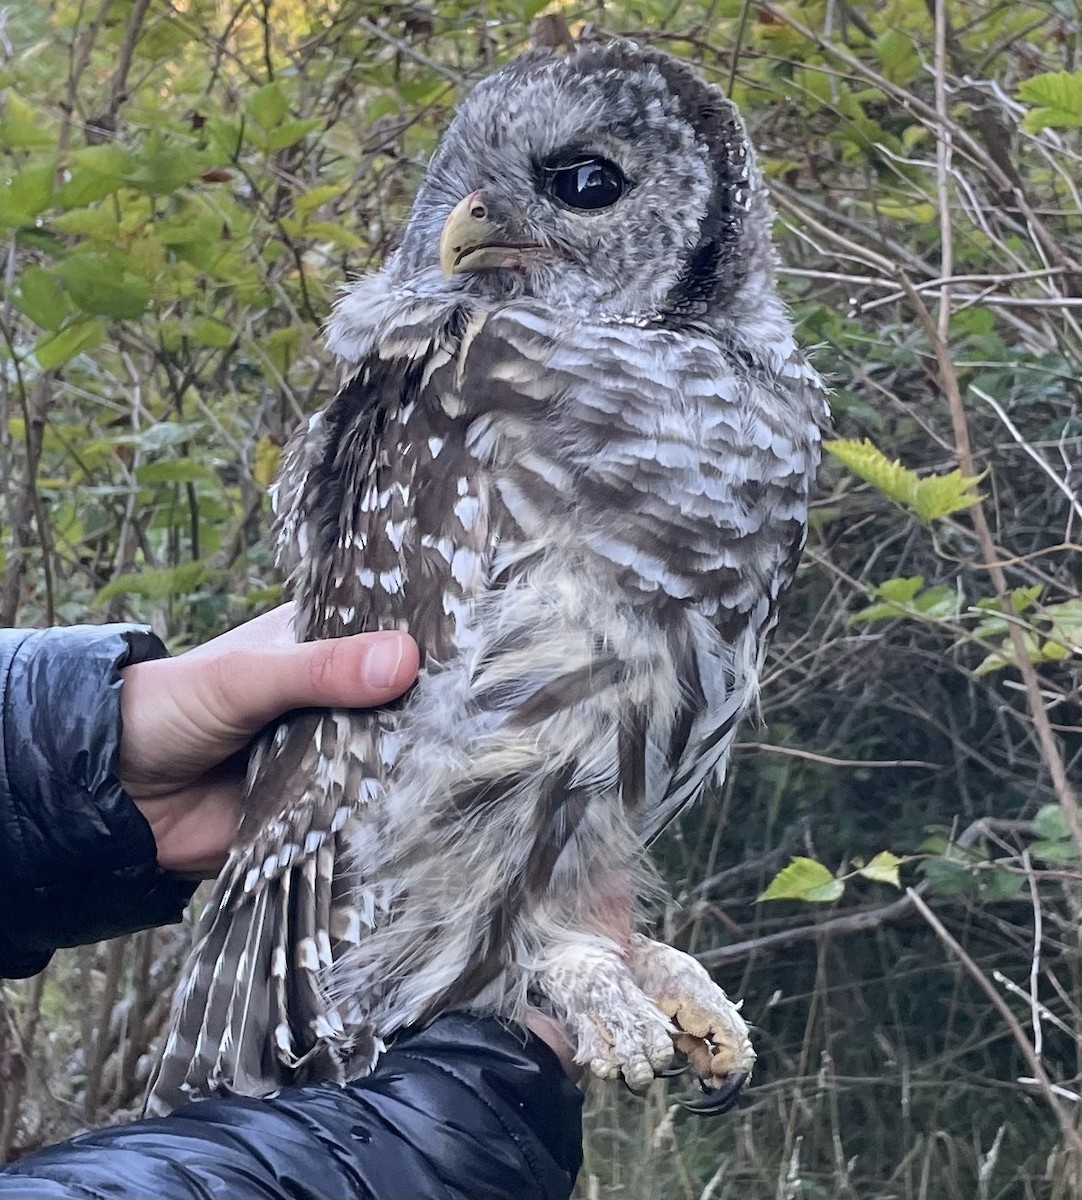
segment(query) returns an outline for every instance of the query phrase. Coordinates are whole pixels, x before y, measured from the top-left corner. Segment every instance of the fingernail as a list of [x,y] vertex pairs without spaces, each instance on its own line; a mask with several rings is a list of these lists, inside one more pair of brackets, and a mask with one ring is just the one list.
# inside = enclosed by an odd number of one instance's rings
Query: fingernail
[[373,689],[386,690],[396,686],[399,669],[403,660],[405,651],[405,640],[401,635],[395,634],[380,639],[371,647],[365,657],[362,668],[362,678],[365,684]]

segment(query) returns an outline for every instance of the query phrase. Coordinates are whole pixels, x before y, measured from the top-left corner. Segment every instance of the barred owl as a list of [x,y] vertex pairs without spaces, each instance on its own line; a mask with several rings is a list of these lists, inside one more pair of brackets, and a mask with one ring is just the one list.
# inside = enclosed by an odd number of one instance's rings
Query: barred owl
[[422,646],[422,676],[408,697],[385,710],[293,713],[265,736],[251,760],[243,827],[205,913],[148,1106],[154,1113],[222,1086],[257,1095],[288,1081],[362,1076],[395,1031],[462,1006],[518,1019],[534,1003],[562,1019],[594,1073],[642,1087],[682,1048],[708,1092],[700,1108],[725,1109],[748,1076],[754,1055],[738,1011],[693,959],[643,937],[637,898],[652,887],[644,847],[725,765],[738,720],[755,704],[765,644],[801,550],[826,401],[774,289],[769,205],[735,107],[685,65],[657,51],[618,41],[523,55],[478,85],[462,105],[429,166],[398,249],[378,272],[347,287],[329,322],[328,342],[348,379],[336,397],[292,438],[275,491],[279,549],[295,594],[301,640],[393,627],[408,629]]

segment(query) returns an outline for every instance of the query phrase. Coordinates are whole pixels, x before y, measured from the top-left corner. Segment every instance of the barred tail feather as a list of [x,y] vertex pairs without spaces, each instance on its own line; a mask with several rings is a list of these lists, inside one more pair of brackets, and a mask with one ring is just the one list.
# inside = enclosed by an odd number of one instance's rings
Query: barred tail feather
[[[319,1062],[318,1078],[342,1073],[334,1065],[344,1060],[342,1020],[329,1001],[323,980],[333,960],[330,925],[350,925],[348,916],[332,912],[332,884],[338,837],[330,833],[310,854],[268,878],[261,872],[253,885],[250,865],[251,847],[235,853],[235,860],[220,879],[202,916],[201,934],[175,998],[170,1030],[164,1051],[150,1084],[144,1110],[148,1116],[164,1115],[183,1102],[224,1090],[257,1096],[307,1077]],[[364,1046],[361,1063],[371,1063],[371,1046]],[[226,902],[235,888],[232,905]],[[246,879],[250,894],[243,894]]]

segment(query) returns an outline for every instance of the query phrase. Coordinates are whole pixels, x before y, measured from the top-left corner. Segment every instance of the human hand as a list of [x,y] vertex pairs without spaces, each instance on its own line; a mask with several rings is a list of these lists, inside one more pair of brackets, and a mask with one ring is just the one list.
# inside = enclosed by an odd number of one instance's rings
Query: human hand
[[247,747],[256,732],[288,710],[303,707],[368,707],[387,703],[402,693],[416,678],[419,654],[412,637],[389,631],[300,644],[293,641],[291,604],[280,607],[180,656],[135,664],[122,670],[121,711],[122,725],[119,770],[122,785],[152,827],[161,867],[179,873],[211,877],[222,867],[239,823]]

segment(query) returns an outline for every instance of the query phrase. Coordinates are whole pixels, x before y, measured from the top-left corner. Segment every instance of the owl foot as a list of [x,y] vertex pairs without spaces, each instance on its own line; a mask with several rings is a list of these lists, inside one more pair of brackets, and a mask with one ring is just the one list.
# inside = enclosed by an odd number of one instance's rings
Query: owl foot
[[672,1022],[676,1029],[674,1048],[685,1056],[704,1093],[701,1099],[684,1102],[685,1107],[694,1112],[721,1113],[732,1107],[750,1076],[756,1056],[750,1040],[748,1027],[737,1007],[713,981],[706,970],[692,957],[668,946],[637,935],[632,940],[628,965],[638,986]]
[[561,949],[537,981],[548,1000],[577,1042],[576,1061],[586,1065],[596,1077],[607,1080],[621,1078],[635,1092],[641,1091],[672,1062],[675,1029],[660,1009],[637,987],[624,961],[613,952],[589,946],[575,945]]

